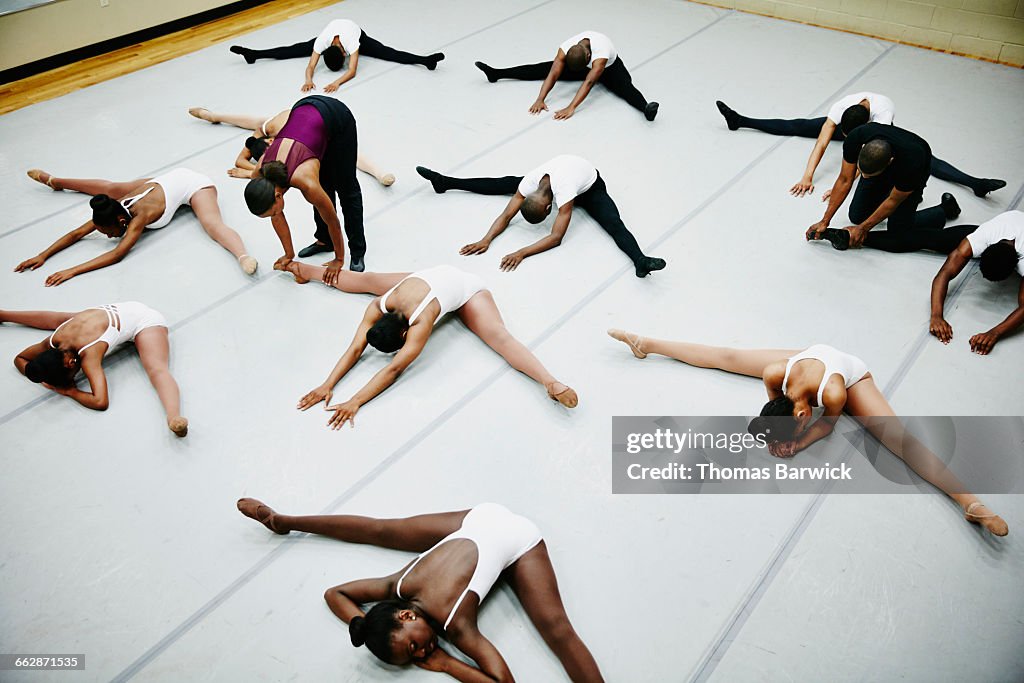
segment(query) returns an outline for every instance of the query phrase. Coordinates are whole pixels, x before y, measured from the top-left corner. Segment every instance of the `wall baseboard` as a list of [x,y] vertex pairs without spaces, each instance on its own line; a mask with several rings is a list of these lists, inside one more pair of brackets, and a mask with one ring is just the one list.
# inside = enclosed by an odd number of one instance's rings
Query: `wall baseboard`
[[270,2],[272,0],[237,0],[228,4],[175,20],[89,45],[4,70],[0,72],[0,84],[9,83],[82,60],[100,55],[138,43],[180,31]]

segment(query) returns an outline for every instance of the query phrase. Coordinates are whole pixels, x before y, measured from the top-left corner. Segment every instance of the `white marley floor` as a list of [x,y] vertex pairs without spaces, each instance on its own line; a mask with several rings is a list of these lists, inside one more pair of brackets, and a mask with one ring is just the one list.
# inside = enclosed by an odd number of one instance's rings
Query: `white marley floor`
[[[87,652],[86,672],[2,676],[6,680],[392,680],[393,672],[347,642],[346,628],[322,604],[323,589],[346,580],[395,570],[407,555],[306,537],[277,538],[235,512],[234,499],[251,494],[289,512],[343,511],[394,517],[496,500],[535,519],[547,535],[570,614],[610,681],[757,680],[1022,680],[1024,499],[988,496],[1013,529],[1008,539],[994,541],[967,524],[941,496],[611,496],[610,415],[751,414],[764,401],[759,382],[657,360],[640,362],[603,334],[608,326],[711,343],[781,347],[830,342],[864,358],[903,414],[1022,415],[1024,335],[1004,341],[985,359],[969,353],[967,338],[1000,320],[1015,304],[1016,282],[994,287],[972,269],[948,314],[958,336],[948,348],[926,336],[928,285],[942,258],[932,254],[841,253],[802,241],[802,231],[822,213],[818,200],[788,197],[812,142],[727,130],[712,103],[720,97],[744,113],[786,116],[820,114],[838,95],[868,88],[895,98],[901,124],[923,134],[942,158],[1010,184],[987,200],[932,179],[925,197],[952,190],[964,207],[962,222],[982,222],[1021,200],[1024,72],[850,35],[680,2],[422,2],[352,0],[239,39],[256,47],[288,43],[313,35],[334,15],[353,18],[386,44],[448,56],[436,73],[366,59],[342,96],[358,117],[361,150],[399,174],[390,190],[362,177],[371,270],[389,271],[452,263],[487,278],[510,326],[582,399],[574,413],[559,409],[456,322],[445,323],[400,383],[360,412],[356,430],[327,431],[324,412],[295,412],[296,399],[321,381],[347,342],[367,299],[292,281],[268,269],[279,252],[269,225],[245,211],[241,182],[223,176],[242,140],[238,130],[189,120],[187,106],[271,113],[297,100],[303,61],[244,63],[221,45],[0,118],[4,220],[0,306],[69,310],[134,298],[164,311],[172,326],[172,363],[192,426],[187,440],[177,440],[164,428],[158,403],[132,350],[108,362],[113,406],[95,414],[27,383],[9,365],[0,381],[0,568],[0,652]],[[34,165],[61,175],[128,179],[183,165],[217,178],[224,213],[263,264],[256,279],[245,278],[188,213],[144,240],[122,264],[47,290],[44,276],[110,247],[94,239],[27,275],[10,270],[87,216],[83,195],[51,193],[23,176]],[[605,234],[580,214],[561,249],[531,259],[512,275],[497,271],[498,259],[544,231],[518,221],[487,255],[462,259],[456,249],[481,235],[505,200],[455,193],[436,197],[412,170],[417,163],[462,174],[517,174],[562,151],[593,159],[641,245],[670,262],[665,272],[638,281]],[[587,27],[610,33],[644,94],[662,103],[654,125],[599,88],[567,123],[527,115],[537,83],[487,83],[471,62],[507,65],[548,59],[561,39]],[[522,681],[563,680],[558,665],[505,588],[493,592],[481,621]],[[42,334],[6,325],[0,333],[0,356],[10,358]],[[387,360],[371,353],[336,392],[344,399]],[[311,232],[309,209],[293,197],[288,210],[299,243]],[[818,173],[819,194],[839,168],[835,145]],[[551,108],[569,100],[574,86],[557,86]],[[434,674],[410,669],[402,680],[438,680]]]

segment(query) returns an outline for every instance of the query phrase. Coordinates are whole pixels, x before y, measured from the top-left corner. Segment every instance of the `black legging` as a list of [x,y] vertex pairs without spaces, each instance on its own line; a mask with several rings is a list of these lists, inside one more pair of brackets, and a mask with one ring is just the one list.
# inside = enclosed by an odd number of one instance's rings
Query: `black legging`
[[[599,80],[607,89],[639,111],[644,111],[648,103],[646,99],[633,84],[631,76],[620,57],[615,62],[605,68]],[[552,60],[547,62],[490,70],[496,80],[507,79],[534,81],[542,81],[546,79],[553,64]],[[559,80],[574,81],[582,81],[588,76],[589,68],[573,71],[564,67]]]
[[[816,139],[822,128],[828,117],[821,117],[810,119],[758,119],[737,115],[737,121],[740,127],[746,127],[777,136],[792,136]],[[930,175],[935,178],[962,185],[976,191],[982,186],[983,179],[971,176],[948,163],[933,156],[930,167]],[[840,141],[844,138],[837,124],[831,139]]]
[[[403,64],[426,64],[431,61],[428,57],[416,55],[389,47],[370,37],[362,30],[360,38],[360,46],[358,51],[360,55]],[[254,59],[286,59],[308,57],[313,53],[315,38],[288,46],[259,50],[247,49],[248,55]]]
[[[344,222],[344,231],[346,235],[351,258],[362,258],[366,252],[361,191],[356,174],[357,144],[356,121],[347,106],[335,98],[318,95],[301,98],[292,108],[307,104],[315,106],[326,124],[328,133],[327,147],[320,166],[319,183],[334,206],[340,200]],[[313,215],[316,226],[315,238],[320,242],[329,246],[334,246],[326,223],[314,207]]]
[[[634,237],[623,223],[616,205],[607,192],[605,183],[598,173],[596,181],[589,189],[575,198],[574,205],[586,211],[615,242],[618,247],[637,265],[645,256]],[[441,176],[447,189],[456,189],[484,195],[515,195],[523,176],[508,176],[497,178],[458,178]]]
[[[917,206],[923,200],[922,189],[910,194],[889,216],[887,222],[887,229],[892,232],[898,232],[914,230],[941,230],[946,223],[946,215],[941,205],[917,211]],[[860,177],[849,208],[849,218],[852,223],[858,224],[866,220],[887,199],[894,188],[893,172],[891,167],[880,175],[869,178]]]
[[956,249],[963,240],[977,229],[978,225],[963,225],[940,229],[921,229],[874,231],[869,232],[865,240],[864,246],[895,253],[902,253],[923,250],[930,250],[945,254],[949,254]]

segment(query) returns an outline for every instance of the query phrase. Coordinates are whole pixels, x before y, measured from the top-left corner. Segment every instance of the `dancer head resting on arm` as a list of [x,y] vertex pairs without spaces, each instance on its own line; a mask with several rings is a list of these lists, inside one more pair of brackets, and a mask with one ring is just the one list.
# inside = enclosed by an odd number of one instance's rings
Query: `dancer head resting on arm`
[[[165,410],[168,427],[179,437],[187,434],[188,422],[180,413],[179,389],[169,370],[169,345],[167,324],[162,314],[138,302],[124,302],[91,308],[75,313],[44,311],[0,311],[0,323],[14,323],[40,329],[55,331],[49,337],[25,349],[14,359],[15,367],[28,379],[94,410],[106,410],[109,405],[107,382],[102,367],[103,358],[120,345],[134,342],[145,370]],[[90,391],[79,390],[75,384],[75,377],[80,369],[90,384]]]
[[28,171],[29,177],[58,191],[67,189],[91,195],[92,219],[66,234],[36,256],[22,262],[14,269],[18,273],[39,268],[51,257],[96,231],[110,238],[119,239],[119,244],[112,250],[77,266],[53,273],[45,281],[46,286],[56,286],[78,275],[120,262],[134,246],[145,230],[159,229],[169,224],[180,206],[190,206],[203,228],[210,237],[233,255],[244,272],[249,275],[254,274],[258,266],[256,259],[247,254],[241,237],[223,221],[217,201],[217,191],[211,179],[189,169],[178,168],[156,177],[123,182],[94,179],[58,178],[38,169]]
[[[506,579],[530,620],[561,663],[570,680],[580,683],[599,683],[603,678],[592,655],[575,631],[565,611],[546,545],[535,523],[495,503],[485,503],[463,511],[419,515],[403,519],[379,519],[350,515],[286,516],[257,500],[245,497],[237,502],[238,510],[279,535],[297,531],[321,535],[344,542],[365,544],[418,554],[416,558],[389,576],[350,581],[326,590],[324,598],[333,614],[349,625],[350,640],[355,647],[366,646],[380,661],[399,666],[414,664],[423,669],[447,673],[459,681],[513,681],[513,674],[498,649],[478,629],[478,609],[498,578]],[[474,661],[471,665],[453,657],[438,645],[442,637]],[[377,603],[367,611],[367,603]]]
[[[448,313],[455,312],[467,327],[512,366],[546,388],[550,398],[571,409],[579,403],[575,391],[555,378],[526,346],[513,337],[506,328],[492,296],[481,278],[445,265],[410,273],[341,273],[333,286],[345,292],[374,294],[378,296],[369,305],[350,345],[323,384],[306,394],[296,406],[302,411],[322,401],[333,414],[327,425],[337,430],[349,421],[354,427],[354,418],[360,407],[387,389],[421,353],[437,322]],[[372,377],[369,382],[346,402],[333,406],[329,406],[335,385],[352,369],[368,345],[384,353],[396,353],[391,362]],[[285,267],[301,283],[312,279],[325,280],[326,269],[292,261]]]
[[[1004,536],[1009,532],[1005,521],[993,513],[952,474],[941,460],[904,428],[861,359],[823,344],[817,344],[803,350],[745,350],[647,338],[614,328],[607,334],[627,345],[638,359],[653,353],[666,356],[696,367],[711,368],[762,379],[769,399],[750,426],[751,433],[764,435],[773,456],[788,458],[830,434],[844,411],[863,425],[885,446],[925,480],[942,491],[960,505],[968,521],[980,524],[995,535]],[[815,406],[824,409],[821,417],[814,421],[812,410]]]

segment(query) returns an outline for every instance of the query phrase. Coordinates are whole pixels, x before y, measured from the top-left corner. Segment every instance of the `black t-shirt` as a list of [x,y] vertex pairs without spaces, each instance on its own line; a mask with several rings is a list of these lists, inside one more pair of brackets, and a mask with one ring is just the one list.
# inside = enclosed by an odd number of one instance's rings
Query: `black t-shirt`
[[932,156],[928,143],[919,136],[909,131],[892,125],[877,123],[868,123],[858,127],[848,135],[843,145],[844,160],[856,165],[862,146],[869,141],[880,138],[888,142],[893,148],[893,159],[890,167],[896,189],[907,192],[924,189],[929,176]]

